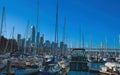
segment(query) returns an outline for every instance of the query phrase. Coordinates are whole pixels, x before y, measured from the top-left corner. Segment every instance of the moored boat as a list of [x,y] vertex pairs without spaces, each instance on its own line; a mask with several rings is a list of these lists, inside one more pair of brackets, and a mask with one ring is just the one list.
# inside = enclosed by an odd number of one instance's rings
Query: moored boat
[[85,55],[85,49],[73,49],[73,51],[75,51],[71,56],[70,67],[70,71],[88,71],[89,70],[87,58]]
[[59,75],[61,70],[61,69],[58,64],[49,64],[44,66],[38,71],[40,71],[40,75]]

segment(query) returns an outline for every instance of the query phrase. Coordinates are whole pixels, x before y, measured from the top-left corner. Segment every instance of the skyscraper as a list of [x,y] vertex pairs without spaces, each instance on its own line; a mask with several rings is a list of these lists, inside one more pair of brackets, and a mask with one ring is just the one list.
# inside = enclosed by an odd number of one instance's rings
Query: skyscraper
[[21,34],[18,34],[17,37],[17,43],[19,43],[21,38]]
[[37,32],[36,37],[36,44],[38,48],[39,42],[40,34],[41,33]]
[[60,42],[60,49],[63,50],[64,46],[64,42]]
[[46,40],[45,44],[46,50],[50,50],[51,46],[51,44],[49,40]]
[[20,45],[21,39],[21,34],[18,34],[17,37],[17,41],[18,49],[20,49]]
[[35,41],[35,27],[33,26],[31,26],[31,43],[33,43],[34,45]]

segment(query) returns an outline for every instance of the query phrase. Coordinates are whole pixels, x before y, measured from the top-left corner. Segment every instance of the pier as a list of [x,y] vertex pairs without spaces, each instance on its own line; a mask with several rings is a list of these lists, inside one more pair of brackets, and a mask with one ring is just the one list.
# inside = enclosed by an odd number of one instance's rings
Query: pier
[[113,72],[109,72],[101,71],[100,69],[100,73],[108,75],[120,75],[118,74]]

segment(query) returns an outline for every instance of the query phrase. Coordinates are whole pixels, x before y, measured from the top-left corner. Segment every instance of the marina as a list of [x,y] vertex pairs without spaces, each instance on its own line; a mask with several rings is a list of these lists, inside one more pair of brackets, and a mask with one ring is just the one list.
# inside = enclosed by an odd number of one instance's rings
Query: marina
[[[120,6],[115,7],[114,1],[113,3],[112,1],[113,7],[110,8],[109,3],[110,2],[94,1],[86,1],[82,0],[74,1],[68,0],[64,1],[60,0],[55,0],[51,1],[47,0],[33,0],[27,1],[23,0],[11,0],[11,2],[6,0],[0,0],[0,10],[1,16],[0,33],[0,75],[120,75],[120,35],[119,30],[120,26],[115,26],[120,24],[118,20],[120,16],[119,15],[115,15]],[[110,26],[106,26],[112,24],[117,24],[115,25],[109,29]],[[112,8],[117,9],[116,11],[112,11],[111,12]],[[26,17],[28,20],[26,25],[25,23]],[[115,2],[119,5],[120,5],[120,2]],[[103,11],[99,11],[103,9],[107,9]],[[12,24],[14,25],[15,22],[15,26],[11,26]],[[108,10],[110,11],[106,12],[104,12]],[[111,15],[110,16],[111,13],[115,13]],[[107,5],[106,3],[108,3],[108,7]],[[79,19],[81,22],[78,21]],[[53,23],[54,27],[52,25]],[[106,19],[107,16],[107,21]],[[77,20],[78,22],[76,23]]]

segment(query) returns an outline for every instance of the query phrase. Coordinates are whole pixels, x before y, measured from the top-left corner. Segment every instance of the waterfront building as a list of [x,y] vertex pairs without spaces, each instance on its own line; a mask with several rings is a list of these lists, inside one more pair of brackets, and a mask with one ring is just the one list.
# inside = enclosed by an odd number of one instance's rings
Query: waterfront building
[[17,39],[18,51],[20,49],[20,45],[21,39],[21,34],[17,34]]
[[64,50],[67,50],[67,44],[64,44]]
[[40,49],[43,48],[44,40],[44,36],[43,34],[40,38]]
[[39,46],[40,41],[39,43],[40,40],[38,39],[40,38],[40,34],[41,33],[37,32],[36,37],[36,46],[38,49]]
[[21,39],[20,40],[20,50],[23,50],[24,49],[25,39],[25,38]]
[[31,43],[34,44],[35,44],[35,27],[33,25],[31,28]]
[[64,46],[64,42],[60,42],[60,49],[62,50]]
[[51,44],[49,40],[46,40],[45,42],[45,46],[46,50],[50,50],[51,46]]
[[26,41],[26,47],[30,47],[30,39],[29,37]]
[[[56,49],[54,48],[58,49],[58,43],[52,42],[51,45],[51,49]],[[55,46],[56,46],[56,47],[55,48]]]
[[53,51],[54,47],[54,42],[52,42],[51,44],[51,48]]

